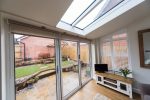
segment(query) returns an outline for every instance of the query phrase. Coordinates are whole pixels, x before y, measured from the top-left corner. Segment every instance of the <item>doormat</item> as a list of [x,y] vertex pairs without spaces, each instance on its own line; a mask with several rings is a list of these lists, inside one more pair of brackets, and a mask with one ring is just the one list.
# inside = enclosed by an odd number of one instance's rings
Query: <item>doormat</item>
[[111,100],[111,99],[99,93],[98,93],[94,96],[93,100]]

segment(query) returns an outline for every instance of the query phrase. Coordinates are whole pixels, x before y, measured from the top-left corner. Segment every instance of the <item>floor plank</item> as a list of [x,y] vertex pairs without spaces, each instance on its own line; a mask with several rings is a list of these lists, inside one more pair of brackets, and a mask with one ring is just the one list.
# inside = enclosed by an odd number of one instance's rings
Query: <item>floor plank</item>
[[[116,91],[103,86],[98,84],[97,85],[95,80],[90,81],[87,85],[86,85],[79,91],[70,98],[69,100],[93,100],[93,99],[97,93],[101,94],[111,99],[112,100],[131,100],[133,99],[131,99],[127,96]],[[135,96],[132,98],[134,98],[133,100],[141,100],[139,95],[137,94],[132,95]]]

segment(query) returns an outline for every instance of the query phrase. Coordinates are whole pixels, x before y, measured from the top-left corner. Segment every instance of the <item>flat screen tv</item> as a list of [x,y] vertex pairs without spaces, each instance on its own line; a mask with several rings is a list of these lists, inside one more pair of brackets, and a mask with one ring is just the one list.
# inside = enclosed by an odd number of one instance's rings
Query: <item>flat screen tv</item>
[[108,64],[95,64],[95,71],[100,72],[104,72],[108,71]]

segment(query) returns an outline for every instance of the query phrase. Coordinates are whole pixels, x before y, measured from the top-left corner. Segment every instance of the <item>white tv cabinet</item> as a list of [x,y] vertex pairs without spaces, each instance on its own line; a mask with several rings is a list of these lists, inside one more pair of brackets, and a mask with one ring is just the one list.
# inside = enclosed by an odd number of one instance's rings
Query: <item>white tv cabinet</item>
[[132,97],[132,87],[133,79],[129,78],[126,78],[122,76],[111,73],[100,73],[96,72],[96,82],[99,84],[103,85],[107,87],[115,90],[122,93],[128,95],[131,99]]

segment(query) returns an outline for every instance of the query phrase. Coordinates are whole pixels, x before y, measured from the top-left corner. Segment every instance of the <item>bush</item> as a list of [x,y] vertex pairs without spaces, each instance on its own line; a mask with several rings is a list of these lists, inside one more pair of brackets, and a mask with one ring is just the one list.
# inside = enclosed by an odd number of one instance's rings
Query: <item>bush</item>
[[24,61],[31,61],[33,59],[31,58],[25,58]]
[[39,59],[45,59],[50,58],[50,54],[48,53],[40,53],[38,56]]
[[18,67],[23,65],[22,62],[15,62],[15,67]]
[[37,64],[41,64],[43,62],[40,60],[34,60],[34,63]]
[[62,56],[62,61],[67,61],[67,59],[68,57],[66,56]]
[[36,81],[34,80],[36,79],[32,78],[28,80],[27,83],[28,84],[32,84]]
[[32,78],[27,81],[27,84],[31,84],[35,83],[40,79],[38,78],[40,77],[36,76]]
[[36,83],[39,79],[39,77],[37,76],[34,78],[35,80]]

